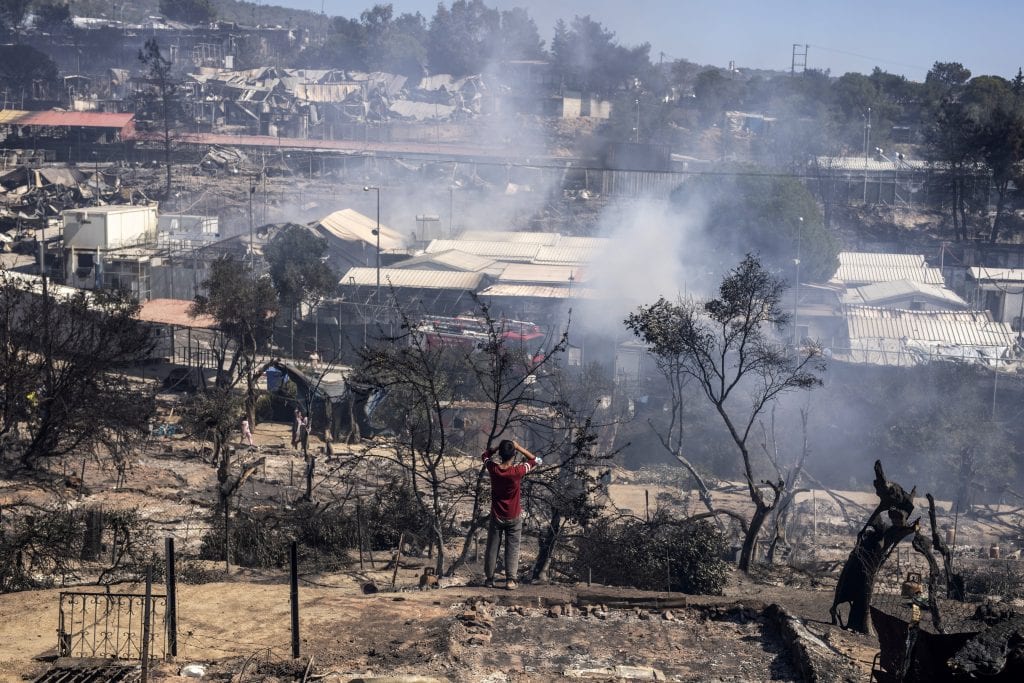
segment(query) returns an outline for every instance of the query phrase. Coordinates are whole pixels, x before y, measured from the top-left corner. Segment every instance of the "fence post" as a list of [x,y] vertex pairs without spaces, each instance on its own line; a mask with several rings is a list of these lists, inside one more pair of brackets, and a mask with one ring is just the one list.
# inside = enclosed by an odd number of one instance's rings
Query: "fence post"
[[400,533],[397,550],[395,556],[395,564],[391,580],[391,588],[394,589],[396,584],[397,575],[400,563],[402,551],[402,547],[404,540],[404,531]]
[[357,508],[356,512],[357,522],[357,540],[360,570],[364,570],[363,545],[361,510],[361,505],[357,502]]
[[174,540],[172,537],[166,537],[165,542],[166,568],[165,576],[166,586],[166,610],[165,619],[169,657],[173,661],[177,654],[177,614],[176,591],[175,556]]
[[141,683],[148,683],[150,647],[151,629],[150,625],[151,617],[152,575],[152,566],[148,565],[146,569],[146,580],[144,600],[143,619],[143,628],[141,652]]
[[295,659],[300,658],[299,617],[297,559],[297,541],[292,541],[290,548],[290,589],[291,623],[291,634],[292,656]]

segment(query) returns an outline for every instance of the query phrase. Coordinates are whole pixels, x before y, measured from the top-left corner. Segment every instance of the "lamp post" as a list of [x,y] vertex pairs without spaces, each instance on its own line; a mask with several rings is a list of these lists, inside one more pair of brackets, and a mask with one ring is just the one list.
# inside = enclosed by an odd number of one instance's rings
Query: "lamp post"
[[798,219],[797,248],[797,255],[794,260],[796,275],[796,279],[794,291],[793,337],[794,348],[798,347],[798,304],[800,289],[800,263],[802,231],[804,218],[801,215]]
[[250,263],[250,270],[254,272],[254,249],[253,226],[253,196],[256,190],[255,180],[258,176],[250,176],[249,191],[248,213],[249,223],[249,241]]
[[639,142],[640,111],[640,102],[639,98],[635,98],[636,112],[636,120],[635,118],[636,125],[634,129],[635,133],[635,143],[638,144]]
[[380,282],[380,269],[381,265],[380,256],[380,190],[379,186],[364,186],[363,190],[366,192],[373,191],[376,193],[376,228],[373,232],[376,238],[376,302],[379,306]]

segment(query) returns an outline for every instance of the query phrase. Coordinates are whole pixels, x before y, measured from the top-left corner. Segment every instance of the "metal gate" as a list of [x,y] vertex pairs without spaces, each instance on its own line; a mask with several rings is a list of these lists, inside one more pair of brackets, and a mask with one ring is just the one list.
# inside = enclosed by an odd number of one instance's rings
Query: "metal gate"
[[143,655],[143,637],[148,632],[150,658],[164,659],[167,648],[165,620],[167,602],[165,595],[151,595],[149,613],[150,621],[148,630],[144,622],[146,596],[141,594],[60,592],[58,636],[58,651],[60,656],[71,657],[110,658],[124,660],[141,660]]

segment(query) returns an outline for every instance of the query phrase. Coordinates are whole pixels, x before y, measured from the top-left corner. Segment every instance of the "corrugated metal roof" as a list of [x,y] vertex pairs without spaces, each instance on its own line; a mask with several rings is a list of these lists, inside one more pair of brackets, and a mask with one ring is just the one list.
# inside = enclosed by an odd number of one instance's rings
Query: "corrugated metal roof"
[[995,322],[987,311],[925,311],[890,309],[861,306],[848,306],[845,312],[851,345],[856,345],[859,340],[887,340],[934,343],[959,346],[984,347],[1009,347],[1015,343],[1015,334],[1008,323]]
[[358,92],[362,89],[361,85],[352,83],[333,83],[329,84],[309,83],[300,83],[295,85],[294,92],[296,99],[300,100],[323,103],[328,102],[333,103],[344,102],[352,92]]
[[900,267],[875,266],[852,264],[841,264],[831,280],[851,285],[884,282],[898,280],[908,280],[927,284],[940,285],[945,284],[941,272],[938,268]]
[[1017,283],[1024,282],[1024,269],[1002,268],[976,267],[972,267],[968,269],[969,276],[973,279],[979,281],[1008,282]]
[[394,115],[406,118],[421,120],[446,119],[455,111],[455,107],[450,105],[409,100],[394,100],[389,107],[389,112]]
[[586,264],[592,261],[600,252],[602,248],[588,247],[570,247],[555,246],[551,247],[541,247],[533,261],[540,263],[559,264]]
[[74,127],[123,128],[132,122],[135,114],[127,113],[95,112],[64,112],[63,111],[45,111],[25,112],[23,116],[8,122],[18,125],[50,126],[57,127],[63,126]]
[[562,238],[558,233],[532,232],[517,232],[493,230],[466,230],[459,235],[459,239],[473,241],[486,241],[534,244],[548,246],[553,246],[559,243]]
[[891,173],[918,171],[929,168],[929,162],[922,160],[913,160],[905,159],[900,161],[894,160],[878,159],[873,157],[866,159],[862,156],[854,156],[852,157],[818,157],[817,162],[821,168],[842,171],[862,171],[866,169],[871,172],[893,172]]
[[0,124],[13,123],[30,113],[30,112],[24,110],[0,109]]
[[925,256],[918,254],[904,254],[880,252],[863,252],[843,251],[838,254],[838,260],[841,265],[860,265],[882,267],[926,267]]
[[[345,209],[334,212],[314,223],[336,238],[347,241],[359,241],[376,246],[378,237],[372,233],[377,227],[376,219],[368,217],[352,209]],[[391,251],[405,248],[405,241],[401,234],[381,223],[380,228],[380,247],[382,251]]]
[[526,284],[559,284],[567,286],[574,282],[582,282],[586,280],[586,275],[580,267],[555,264],[543,264],[509,263],[498,278],[499,282],[507,283],[516,282]]
[[153,299],[143,303],[137,315],[138,319],[147,322],[194,328],[214,328],[217,324],[215,319],[210,315],[191,316],[188,311],[194,302],[190,300],[166,299]]
[[613,240],[609,238],[603,237],[562,236],[557,245],[558,247],[602,249],[611,245]]
[[[444,289],[474,291],[479,287],[485,276],[484,273],[448,271],[390,268],[381,268],[380,273],[381,288],[392,286],[399,288],[428,289]],[[357,267],[347,271],[340,281],[341,286],[377,286],[377,268]]]
[[968,306],[967,302],[951,290],[944,287],[906,280],[897,280],[886,282],[874,283],[849,290],[840,297],[842,303],[849,305],[861,305],[876,306],[888,301],[899,299],[930,299],[936,303],[962,309]]
[[426,269],[432,266],[450,270],[457,270],[469,272],[486,272],[496,274],[500,273],[503,266],[494,268],[498,262],[493,259],[457,250],[444,251],[433,254],[424,254],[393,264],[397,268],[417,268]]
[[584,287],[553,286],[498,283],[490,286],[480,292],[480,296],[522,298],[567,299],[597,299],[598,295],[596,290]]
[[436,253],[454,249],[473,254],[509,261],[533,261],[542,247],[536,244],[483,241],[453,240],[442,240],[438,239],[431,242],[426,249],[426,253]]

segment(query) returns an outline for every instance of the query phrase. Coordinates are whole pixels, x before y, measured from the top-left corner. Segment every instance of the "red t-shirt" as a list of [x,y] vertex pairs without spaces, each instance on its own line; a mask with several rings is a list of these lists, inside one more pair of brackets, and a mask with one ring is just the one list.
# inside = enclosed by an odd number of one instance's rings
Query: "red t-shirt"
[[492,496],[491,514],[500,520],[512,520],[518,518],[521,513],[520,495],[521,491],[521,479],[536,466],[536,462],[528,460],[524,463],[511,466],[503,469],[499,467],[497,462],[491,460],[492,451],[488,450],[481,455],[490,476]]

